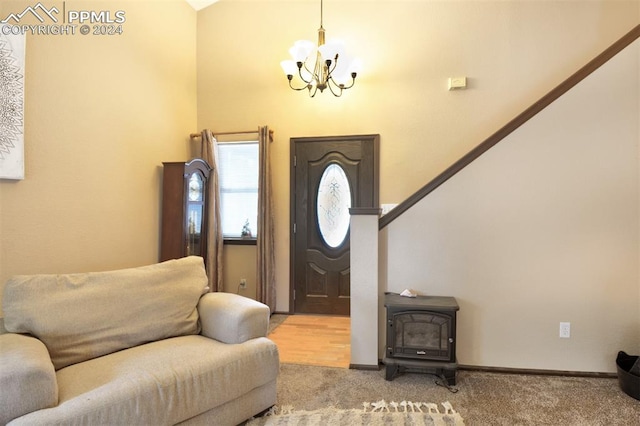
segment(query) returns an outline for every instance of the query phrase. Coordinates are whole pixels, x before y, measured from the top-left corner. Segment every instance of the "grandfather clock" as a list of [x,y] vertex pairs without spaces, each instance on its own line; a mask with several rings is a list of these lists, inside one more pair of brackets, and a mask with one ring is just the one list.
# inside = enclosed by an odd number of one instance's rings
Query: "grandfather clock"
[[160,261],[185,257],[191,255],[200,256],[206,259],[206,241],[208,228],[207,213],[207,193],[209,176],[211,168],[203,159],[195,159],[189,162],[163,162],[162,215]]

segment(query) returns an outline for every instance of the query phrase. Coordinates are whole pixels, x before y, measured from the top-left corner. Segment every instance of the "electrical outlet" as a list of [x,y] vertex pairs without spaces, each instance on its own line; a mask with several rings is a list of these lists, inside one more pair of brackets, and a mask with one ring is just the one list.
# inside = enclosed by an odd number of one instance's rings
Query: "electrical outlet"
[[560,322],[559,331],[559,337],[562,338],[570,338],[570,322]]
[[247,283],[245,278],[241,278],[240,281],[240,288],[245,289],[246,289]]

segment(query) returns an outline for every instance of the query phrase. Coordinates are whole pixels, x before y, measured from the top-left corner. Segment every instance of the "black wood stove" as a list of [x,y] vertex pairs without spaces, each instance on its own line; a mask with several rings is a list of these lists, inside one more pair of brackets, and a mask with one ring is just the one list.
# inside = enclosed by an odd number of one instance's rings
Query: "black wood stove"
[[457,362],[455,349],[456,345],[456,313],[460,309],[454,297],[426,296],[406,297],[393,293],[386,293],[385,297],[386,317],[386,346],[384,362],[386,366],[386,380],[392,380],[397,373],[402,371],[417,372],[428,372],[443,376],[449,385],[455,385],[456,381]]

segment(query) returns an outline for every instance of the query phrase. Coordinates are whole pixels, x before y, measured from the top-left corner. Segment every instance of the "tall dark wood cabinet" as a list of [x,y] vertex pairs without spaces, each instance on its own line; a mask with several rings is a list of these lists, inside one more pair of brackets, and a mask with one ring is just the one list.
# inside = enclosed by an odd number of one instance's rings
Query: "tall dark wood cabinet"
[[189,162],[163,162],[163,169],[161,244],[160,261],[180,258],[192,255],[199,256],[206,258],[207,216],[207,200],[209,176],[211,168],[203,159],[195,159]]

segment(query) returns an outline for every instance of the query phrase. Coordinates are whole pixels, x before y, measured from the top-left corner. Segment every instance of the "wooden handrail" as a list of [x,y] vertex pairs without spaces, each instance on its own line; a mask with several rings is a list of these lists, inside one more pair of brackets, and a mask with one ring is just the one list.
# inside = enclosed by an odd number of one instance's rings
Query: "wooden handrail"
[[640,37],[640,25],[638,25],[592,60],[524,111],[453,164],[416,192],[399,204],[388,213],[379,219],[379,229],[382,229],[399,216],[487,151],[553,102]]

